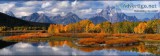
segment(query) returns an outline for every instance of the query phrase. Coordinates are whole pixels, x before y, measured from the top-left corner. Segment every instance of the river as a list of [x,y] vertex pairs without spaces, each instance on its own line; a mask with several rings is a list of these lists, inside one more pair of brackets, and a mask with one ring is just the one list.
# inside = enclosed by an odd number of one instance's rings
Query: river
[[72,42],[74,41],[51,41],[47,42],[20,42],[6,46],[6,47],[0,49],[0,55],[96,55],[100,56],[111,55],[121,55],[119,56],[130,55],[156,55],[160,53],[160,46],[157,42],[157,45],[147,45],[150,44],[154,44],[152,43],[148,43],[144,42],[137,45],[130,46],[116,47],[101,46],[91,47],[81,47],[77,46]]

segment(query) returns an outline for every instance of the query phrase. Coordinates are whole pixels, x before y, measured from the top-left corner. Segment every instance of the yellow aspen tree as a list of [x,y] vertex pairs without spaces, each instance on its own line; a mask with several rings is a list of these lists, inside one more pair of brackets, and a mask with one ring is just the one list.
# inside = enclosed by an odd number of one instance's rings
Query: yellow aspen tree
[[137,33],[145,33],[145,29],[147,28],[147,24],[144,22],[140,23],[139,24],[137,27],[135,27],[134,31]]

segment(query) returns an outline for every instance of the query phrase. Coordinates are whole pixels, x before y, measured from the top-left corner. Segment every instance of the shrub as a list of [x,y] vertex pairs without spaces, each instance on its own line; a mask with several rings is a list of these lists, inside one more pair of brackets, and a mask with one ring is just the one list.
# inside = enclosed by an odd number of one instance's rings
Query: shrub
[[146,34],[145,37],[146,35],[145,39],[150,40],[160,40],[160,34]]
[[127,44],[137,42],[139,41],[138,38],[114,38],[116,39],[109,40],[105,42],[105,43],[109,45],[118,44]]
[[94,45],[101,44],[105,43],[104,39],[101,39],[97,38],[99,39],[95,38],[82,38],[84,39],[80,39],[78,42],[78,44],[83,45]]
[[28,33],[26,34],[21,35],[13,36],[4,37],[3,40],[10,41],[21,41],[25,40],[29,38],[36,38],[43,37],[47,37],[52,36],[46,33]]

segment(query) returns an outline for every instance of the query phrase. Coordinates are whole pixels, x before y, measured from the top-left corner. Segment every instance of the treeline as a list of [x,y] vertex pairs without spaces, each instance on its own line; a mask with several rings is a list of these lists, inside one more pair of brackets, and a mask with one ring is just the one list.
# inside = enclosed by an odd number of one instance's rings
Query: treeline
[[39,26],[40,27],[36,26],[29,27],[27,26],[20,26],[10,27],[4,26],[0,26],[0,31],[4,31],[17,30],[47,30],[48,28],[49,27],[45,27]]
[[79,22],[66,25],[58,24],[51,24],[48,29],[48,32],[51,33],[157,33],[159,31],[160,27],[159,24],[160,26],[160,20],[159,20],[155,19],[157,20],[152,20],[145,22],[147,21],[137,22],[130,22],[128,21],[113,23],[105,21],[107,22],[103,22],[99,24],[94,25],[92,21],[88,20],[83,20]]

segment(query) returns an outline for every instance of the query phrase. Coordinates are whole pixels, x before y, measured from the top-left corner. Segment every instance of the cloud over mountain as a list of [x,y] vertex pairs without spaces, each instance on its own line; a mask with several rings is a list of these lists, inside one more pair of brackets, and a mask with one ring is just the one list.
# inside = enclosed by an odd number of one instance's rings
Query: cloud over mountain
[[[65,15],[69,12],[73,12],[79,16],[79,17],[84,18],[88,18],[90,17],[96,13],[98,13],[107,6],[114,6],[119,7],[116,5],[122,4],[120,3],[125,3],[125,1],[80,1],[74,0],[76,1],[4,1],[0,2],[0,12],[8,11],[12,11],[15,15],[16,16],[18,17],[27,16],[33,13],[38,12],[40,13],[44,13],[49,16],[54,16],[59,14],[64,16]],[[130,1],[126,3],[132,3],[136,4],[140,3],[138,4],[143,4],[147,3],[148,4],[152,4],[156,3],[157,5],[157,1],[148,2],[142,1]],[[130,12],[132,10],[126,10],[122,9],[126,12]],[[137,14],[136,17],[138,17],[139,18]],[[132,16],[134,16],[133,14]]]

